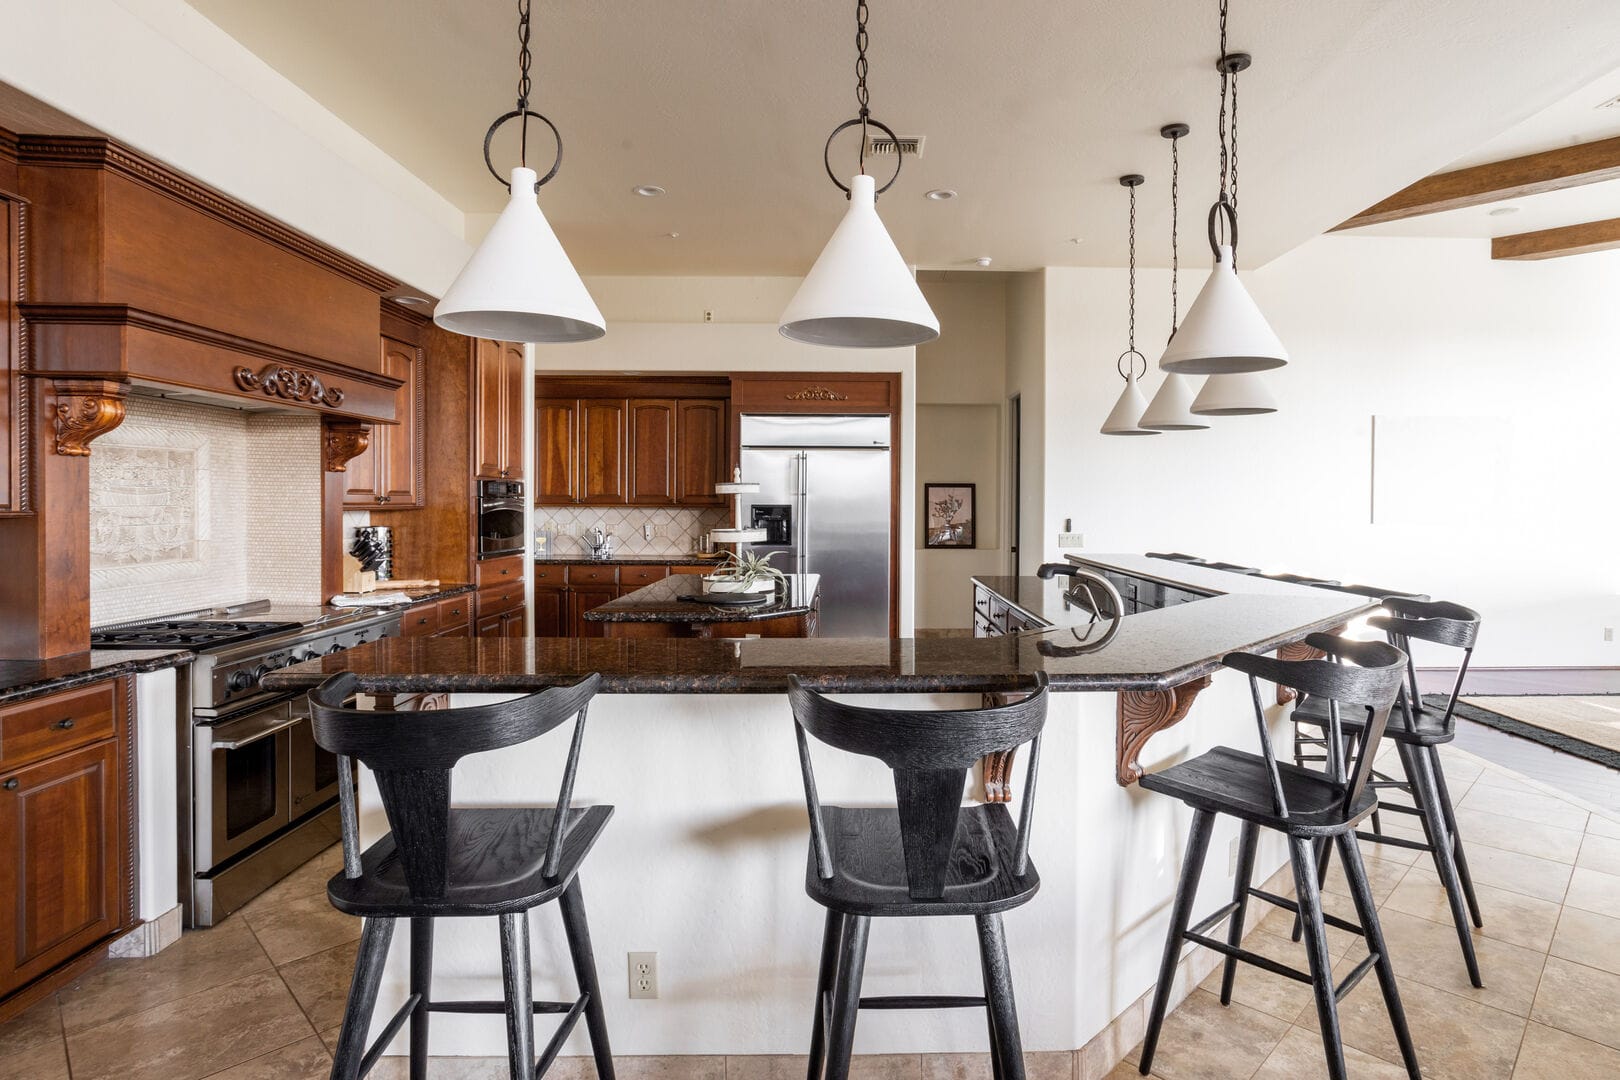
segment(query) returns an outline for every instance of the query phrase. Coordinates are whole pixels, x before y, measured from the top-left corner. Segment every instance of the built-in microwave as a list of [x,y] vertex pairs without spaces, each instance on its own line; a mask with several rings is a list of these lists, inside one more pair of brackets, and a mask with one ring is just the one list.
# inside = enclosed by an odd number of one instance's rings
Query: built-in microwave
[[518,553],[524,550],[524,488],[521,480],[481,480],[478,486],[476,510],[478,530],[478,555],[479,559]]

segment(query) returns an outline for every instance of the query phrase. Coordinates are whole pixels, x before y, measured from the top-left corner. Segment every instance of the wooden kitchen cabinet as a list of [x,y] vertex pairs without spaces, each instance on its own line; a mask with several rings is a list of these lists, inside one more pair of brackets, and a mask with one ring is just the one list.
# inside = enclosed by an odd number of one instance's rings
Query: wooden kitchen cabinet
[[547,399],[536,401],[536,455],[534,485],[534,498],[537,505],[571,504],[577,502],[577,452],[578,432],[576,420],[579,402],[575,399]]
[[728,506],[728,497],[715,493],[714,485],[728,478],[728,429],[727,402],[722,400],[695,399],[676,402],[676,481],[673,501],[682,506]]
[[534,631],[537,638],[552,638],[566,636],[564,632],[567,613],[566,594],[565,588],[560,586],[544,587],[537,585],[534,592]]
[[416,346],[386,335],[381,336],[377,371],[403,381],[396,398],[397,425],[372,424],[367,449],[347,464],[345,506],[360,508],[414,509],[422,506],[424,456],[424,387],[422,351]]
[[677,402],[672,399],[633,399],[628,402],[627,447],[628,478],[626,502],[631,505],[670,505],[676,501]]
[[524,474],[522,455],[522,384],[524,369],[524,352],[521,344],[478,338],[475,346],[473,399],[475,404],[474,455],[476,477],[480,479],[522,478]]
[[605,636],[605,624],[584,620],[585,612],[613,601],[618,598],[618,586],[612,583],[599,585],[570,586],[568,590],[568,620],[570,632],[567,636],[585,638]]
[[626,420],[628,400],[581,400],[578,411],[578,446],[579,502],[588,505],[624,505],[626,501],[626,476],[625,459],[628,443]]
[[[707,507],[728,505],[725,497],[715,494],[713,485],[729,477],[729,403],[722,397],[679,397],[669,394],[716,388],[703,384],[672,386],[654,379],[594,380],[579,388],[581,396],[569,397],[554,392],[571,388],[569,379],[540,380],[547,392],[536,400],[535,504],[540,505],[692,506]],[[637,396],[661,388],[670,396]],[[624,397],[607,396],[614,390],[624,391]]]

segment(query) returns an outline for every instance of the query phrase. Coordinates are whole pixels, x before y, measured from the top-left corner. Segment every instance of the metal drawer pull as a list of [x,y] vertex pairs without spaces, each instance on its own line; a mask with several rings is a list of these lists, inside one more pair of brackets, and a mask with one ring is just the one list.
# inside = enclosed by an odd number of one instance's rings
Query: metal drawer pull
[[3,785],[4,789],[9,791],[16,790],[19,786],[19,780],[16,778],[8,778]]
[[74,718],[69,717],[58,721],[52,724],[51,727],[58,730],[68,730],[73,728],[75,723]]
[[213,740],[210,747],[215,751],[239,749],[290,728],[301,722],[304,718],[299,715],[290,719],[282,720],[263,728],[251,731],[243,737],[229,740]]

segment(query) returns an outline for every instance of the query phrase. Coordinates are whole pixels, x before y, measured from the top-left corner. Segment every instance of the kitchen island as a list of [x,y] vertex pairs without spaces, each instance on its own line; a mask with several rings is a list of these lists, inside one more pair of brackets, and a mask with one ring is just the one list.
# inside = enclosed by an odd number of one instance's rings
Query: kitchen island
[[[1220,669],[1220,657],[1233,650],[1272,651],[1352,620],[1373,606],[1365,598],[1132,555],[1087,557],[1095,567],[1203,594],[1197,600],[1125,615],[1101,648],[1084,649],[1092,612],[1063,599],[1061,584],[1025,579],[993,582],[1033,624],[993,636],[908,639],[389,639],[275,672],[267,684],[308,688],[339,671],[355,671],[373,693],[451,692],[453,704],[468,704],[603,674],[603,692],[591,706],[575,799],[618,808],[582,873],[615,1051],[622,1054],[803,1054],[809,1039],[822,913],[802,892],[808,832],[786,686],[789,673],[857,701],[923,709],[976,705],[982,693],[1018,693],[1044,673],[1052,684],[1032,856],[1043,880],[1041,895],[1006,921],[1025,1047],[1029,1051],[1078,1049],[1116,1061],[1140,1038],[1141,999],[1153,986],[1190,818],[1182,804],[1140,791],[1136,776],[1220,743],[1250,749],[1257,742],[1247,679]],[[894,919],[873,927],[865,994],[961,993],[978,985],[981,971],[970,933],[946,921]],[[456,769],[455,800],[459,805],[534,804],[557,790],[567,737],[555,734],[517,748],[465,758]],[[862,1053],[984,1052],[984,1025],[945,1012],[863,1016],[856,1048]],[[493,926],[470,920],[441,927],[440,976],[463,997],[498,996],[500,965]],[[892,800],[892,780],[880,763],[815,749],[817,780],[825,803]],[[434,1053],[505,1059],[501,1018],[448,1015],[434,1018]],[[653,949],[659,953],[660,999],[629,1001],[617,976],[622,953]],[[1230,893],[1226,853],[1238,830],[1226,820],[1217,826],[1196,915],[1208,914]],[[377,1013],[379,1026],[406,995],[408,948],[398,934]],[[361,832],[368,843],[387,829],[370,776],[361,779]],[[540,963],[536,994],[566,997],[572,985],[566,964]],[[536,915],[537,957],[566,956],[556,917]],[[1286,862],[1282,843],[1264,836],[1256,861],[1258,884]],[[1194,987],[1214,963],[1210,953],[1193,952],[1177,985]],[[1285,708],[1269,714],[1280,754],[1291,744]],[[566,1052],[587,1053],[577,1034]],[[1022,784],[1022,761],[1006,774]]]
[[[677,637],[730,638],[802,638],[815,636],[819,604],[820,575],[786,575],[772,593],[706,593],[702,575],[672,575],[583,613],[584,621],[602,624],[608,638],[666,638]],[[752,598],[742,606],[726,601],[741,596]]]

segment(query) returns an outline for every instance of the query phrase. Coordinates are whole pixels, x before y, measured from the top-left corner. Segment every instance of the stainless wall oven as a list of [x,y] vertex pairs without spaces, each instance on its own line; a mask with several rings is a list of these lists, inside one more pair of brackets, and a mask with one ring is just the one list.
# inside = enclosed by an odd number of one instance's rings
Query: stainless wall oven
[[525,548],[524,525],[524,487],[522,481],[508,480],[484,480],[479,482],[476,511],[478,530],[478,555],[480,559],[523,552]]

